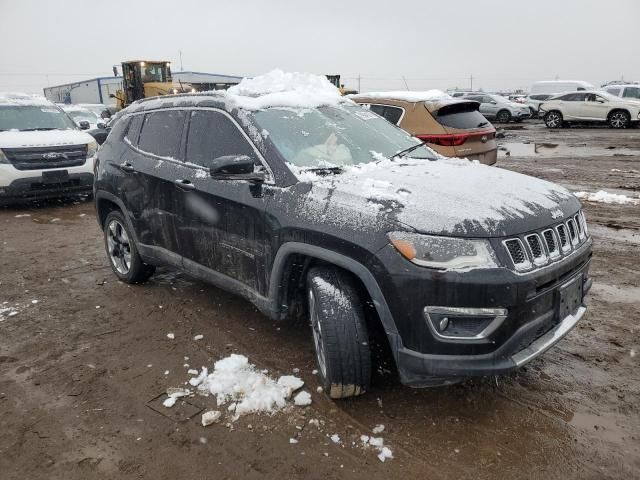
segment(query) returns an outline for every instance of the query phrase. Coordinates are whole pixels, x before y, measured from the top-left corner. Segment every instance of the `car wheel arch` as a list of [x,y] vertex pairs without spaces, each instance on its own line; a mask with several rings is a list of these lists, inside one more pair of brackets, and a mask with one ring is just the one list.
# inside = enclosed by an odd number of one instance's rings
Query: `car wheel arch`
[[607,117],[607,121],[610,122],[611,118],[615,113],[620,112],[625,113],[627,116],[627,123],[631,122],[632,117],[631,112],[625,108],[621,107],[615,107],[608,113]]

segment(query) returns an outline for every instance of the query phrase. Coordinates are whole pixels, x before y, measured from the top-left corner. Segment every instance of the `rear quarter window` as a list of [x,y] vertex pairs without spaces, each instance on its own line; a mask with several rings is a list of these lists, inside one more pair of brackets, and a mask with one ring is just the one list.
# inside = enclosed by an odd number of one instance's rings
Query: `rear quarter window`
[[623,93],[623,97],[628,98],[633,98],[640,99],[640,87],[627,87]]
[[379,115],[383,117],[387,120],[397,126],[403,114],[403,109],[399,107],[384,105],[371,105],[370,110]]
[[442,126],[459,129],[471,129],[483,127],[490,124],[483,115],[478,110],[477,104],[471,103],[460,103],[445,106],[439,109],[433,116]]

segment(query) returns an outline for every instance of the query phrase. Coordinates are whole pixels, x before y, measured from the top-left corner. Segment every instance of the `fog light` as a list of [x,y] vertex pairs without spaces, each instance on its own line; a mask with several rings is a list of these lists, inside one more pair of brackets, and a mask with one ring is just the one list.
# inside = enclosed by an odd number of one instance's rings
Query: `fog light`
[[424,310],[424,316],[431,330],[435,336],[441,339],[450,341],[483,342],[500,326],[507,316],[509,310],[502,308],[473,308],[426,306]]

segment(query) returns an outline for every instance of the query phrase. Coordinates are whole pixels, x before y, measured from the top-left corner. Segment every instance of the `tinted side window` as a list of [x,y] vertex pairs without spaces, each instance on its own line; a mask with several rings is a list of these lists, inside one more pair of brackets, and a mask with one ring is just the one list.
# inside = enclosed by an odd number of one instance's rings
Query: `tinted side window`
[[572,93],[574,94],[565,95],[562,99],[566,101],[585,101],[586,97],[586,94],[582,93]]
[[457,103],[445,106],[439,109],[436,113],[436,120],[442,125],[458,129],[469,129],[478,128],[490,124],[478,110],[477,104],[470,103]]
[[619,96],[620,92],[620,88],[610,88],[606,89],[606,91],[611,94],[617,96]]
[[401,108],[397,107],[386,106],[383,114],[384,118],[395,125],[398,124],[403,114],[403,110]]
[[197,165],[203,165],[208,160],[212,160],[221,156],[232,155],[246,155],[252,158],[257,162],[255,151],[235,124],[224,115],[214,111],[193,111],[191,116],[187,141],[187,149],[186,160]]
[[142,124],[144,119],[144,115],[135,115],[131,117],[125,136],[125,137],[133,146],[137,145],[139,135]]
[[370,110],[377,114],[381,116],[384,116],[384,111],[385,107],[382,105],[370,105]]
[[623,93],[623,97],[632,98],[639,98],[640,100],[640,87],[627,87]]
[[142,150],[159,156],[168,157],[176,159],[180,159],[180,147],[184,123],[184,112],[181,111],[169,110],[146,114],[141,133],[138,142],[138,147]]

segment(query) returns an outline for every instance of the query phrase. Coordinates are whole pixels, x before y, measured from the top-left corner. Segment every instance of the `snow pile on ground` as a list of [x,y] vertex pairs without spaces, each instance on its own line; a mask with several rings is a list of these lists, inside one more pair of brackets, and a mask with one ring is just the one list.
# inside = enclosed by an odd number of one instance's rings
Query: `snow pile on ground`
[[[210,374],[204,366],[199,375],[190,379],[190,385],[197,388],[198,393],[215,395],[218,407],[229,403],[228,410],[238,415],[263,412],[272,413],[283,408],[293,393],[304,385],[303,381],[296,377],[288,375],[280,377],[277,381],[269,377],[265,371],[257,371],[255,366],[249,363],[248,358],[242,355],[234,354],[215,362],[213,370]],[[311,403],[310,395],[306,392],[300,392],[309,395],[308,402],[303,405]]]
[[388,459],[393,459],[393,455],[391,450],[388,447],[384,446],[384,439],[381,437],[376,437],[365,435],[361,435],[360,439],[363,445],[363,446],[375,448],[378,452],[377,458],[382,462]]
[[640,203],[640,198],[627,197],[626,195],[610,193],[600,189],[597,193],[582,191],[574,193],[576,197],[589,202],[615,204],[631,204],[635,205]]
[[9,306],[8,302],[4,301],[0,306],[0,322],[5,320],[18,314],[18,310],[13,306]]
[[348,98],[354,99],[389,99],[410,102],[433,101],[453,99],[454,98],[439,89],[431,89],[433,90],[421,91],[398,91],[376,92],[370,92],[353,95],[349,95]]
[[237,85],[230,87],[227,91],[227,95],[234,107],[250,110],[258,110],[275,106],[285,107],[312,108],[325,105],[335,105],[347,101],[335,86],[328,81],[326,77],[307,73],[291,72],[286,72],[276,69],[266,74],[251,78],[245,78]]

